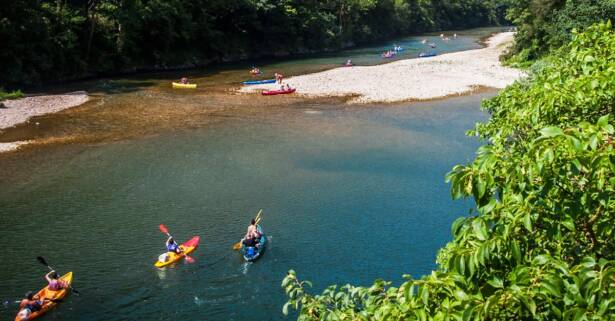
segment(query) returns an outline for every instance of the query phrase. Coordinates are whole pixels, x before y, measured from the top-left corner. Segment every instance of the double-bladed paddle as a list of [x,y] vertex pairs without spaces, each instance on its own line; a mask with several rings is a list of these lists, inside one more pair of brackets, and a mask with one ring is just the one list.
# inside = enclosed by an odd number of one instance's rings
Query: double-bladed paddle
[[[54,270],[47,262],[42,256],[37,256],[37,258],[38,262],[47,267],[50,271],[54,271]],[[75,289],[72,285],[68,284],[69,288],[77,295],[80,295],[81,293]]]
[[[261,209],[260,209],[255,219],[255,223],[258,225],[262,218],[262,214],[263,210]],[[240,250],[242,246],[241,244],[242,242],[241,240],[233,245],[233,249],[236,250]]]
[[[167,228],[164,224],[160,224],[159,227],[160,231],[170,237],[172,237],[169,233]],[[193,258],[188,255],[182,250],[182,253],[185,257],[187,262],[190,263],[194,263],[195,261]],[[174,237],[173,239],[175,239]]]

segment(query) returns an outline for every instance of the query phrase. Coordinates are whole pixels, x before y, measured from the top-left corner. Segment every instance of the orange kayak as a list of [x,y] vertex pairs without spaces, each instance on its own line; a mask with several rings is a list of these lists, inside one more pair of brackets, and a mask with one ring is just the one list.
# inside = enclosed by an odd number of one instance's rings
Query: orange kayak
[[[69,286],[68,288],[55,291],[48,289],[48,285],[42,289],[35,295],[39,300],[44,298],[48,299],[57,300],[64,298],[70,290]],[[20,319],[19,315],[15,317],[15,321],[19,321],[32,320],[42,315],[57,305],[57,302],[45,301],[41,309],[41,310],[31,313],[27,319]],[[68,272],[59,279],[63,281],[70,285],[72,282],[73,276],[73,272]]]
[[172,252],[167,252],[167,257],[166,261],[162,262],[158,260],[154,265],[159,268],[167,266],[180,260],[186,256],[186,254],[189,254],[195,250],[198,246],[200,240],[200,236],[194,236],[193,238],[182,244],[180,246],[183,252],[181,254],[177,254]]

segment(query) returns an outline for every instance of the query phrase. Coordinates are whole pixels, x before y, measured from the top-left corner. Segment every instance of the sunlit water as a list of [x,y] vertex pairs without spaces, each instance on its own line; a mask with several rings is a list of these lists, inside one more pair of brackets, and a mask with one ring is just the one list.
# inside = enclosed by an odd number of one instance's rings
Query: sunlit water
[[[314,281],[316,292],[333,283],[368,285],[377,277],[400,283],[402,274],[409,273],[417,277],[434,269],[437,250],[450,239],[450,223],[467,212],[471,204],[451,201],[444,175],[454,164],[469,161],[479,143],[463,134],[487,116],[479,111],[480,100],[493,94],[489,93],[430,102],[375,106],[346,106],[337,101],[283,97],[275,103],[259,101],[263,97],[233,96],[223,88],[201,93],[172,92],[159,80],[143,86],[102,93],[88,105],[56,115],[40,117],[40,127],[26,126],[7,132],[5,136],[57,139],[77,135],[77,144],[53,144],[0,157],[0,242],[5,245],[0,255],[0,300],[0,319],[12,319],[18,310],[12,302],[28,290],[40,289],[46,269],[34,260],[40,254],[61,272],[72,270],[75,274],[75,287],[83,294],[70,296],[43,320],[286,320],[280,312],[285,299],[280,283],[288,269],[296,269],[300,277]],[[202,243],[194,254],[195,264],[182,263],[160,271],[152,265],[164,248],[165,237],[156,226],[164,222],[179,241],[200,234]],[[249,220],[261,207],[264,211],[263,225],[270,240],[266,253],[254,264],[248,264],[230,247],[242,236]],[[238,70],[202,76],[208,81],[240,78]]]

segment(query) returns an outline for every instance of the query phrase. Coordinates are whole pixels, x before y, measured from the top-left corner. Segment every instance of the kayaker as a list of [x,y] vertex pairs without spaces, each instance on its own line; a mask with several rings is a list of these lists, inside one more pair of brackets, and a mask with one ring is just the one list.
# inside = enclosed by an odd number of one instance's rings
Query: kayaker
[[25,294],[25,298],[21,300],[19,306],[20,311],[19,311],[18,315],[19,320],[28,320],[29,316],[34,312],[41,310],[45,299],[37,298],[31,290]]
[[[242,238],[243,243],[247,246],[253,246],[256,241],[261,236],[257,229],[256,220],[253,218],[251,221],[250,225],[248,226],[247,231],[243,239]],[[285,90],[283,85],[281,90]]]
[[348,66],[352,66],[353,64],[352,65],[352,60],[350,59],[348,59],[345,65]]
[[180,79],[180,83],[183,84],[188,84],[188,79],[187,77],[183,77]]
[[281,84],[283,79],[283,75],[281,73],[277,73],[277,71],[274,75],[276,80],[279,84]]
[[168,252],[172,252],[178,254],[182,253],[183,252],[180,246],[174,241],[173,237],[169,237],[167,241],[166,240],[166,245]]
[[49,290],[56,291],[63,289],[67,287],[67,283],[59,279],[59,276],[57,272],[52,270],[44,276],[47,281]]

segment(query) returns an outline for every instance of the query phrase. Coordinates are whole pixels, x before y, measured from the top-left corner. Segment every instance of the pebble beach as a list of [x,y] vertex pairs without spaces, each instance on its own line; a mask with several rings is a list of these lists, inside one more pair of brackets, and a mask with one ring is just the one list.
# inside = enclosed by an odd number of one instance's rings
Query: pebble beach
[[[11,127],[26,122],[32,117],[50,113],[58,112],[65,109],[78,106],[88,101],[89,97],[86,92],[81,91],[71,93],[55,95],[47,95],[35,96],[12,100],[6,100],[1,102],[5,108],[0,108],[0,130]],[[21,141],[19,142],[10,142],[0,143],[0,152],[4,152],[14,150],[20,146],[30,143],[27,141]]]
[[[298,94],[314,97],[350,96],[348,103],[388,103],[417,100],[426,100],[470,93],[478,88],[484,87],[501,89],[524,76],[523,71],[503,66],[499,60],[500,55],[513,43],[514,32],[505,32],[494,35],[487,40],[485,48],[445,54],[426,58],[402,60],[377,66],[364,66],[342,67],[317,73],[288,78],[285,82],[297,89]],[[240,92],[248,93],[279,89],[279,84],[267,84],[263,85],[240,87]]]

